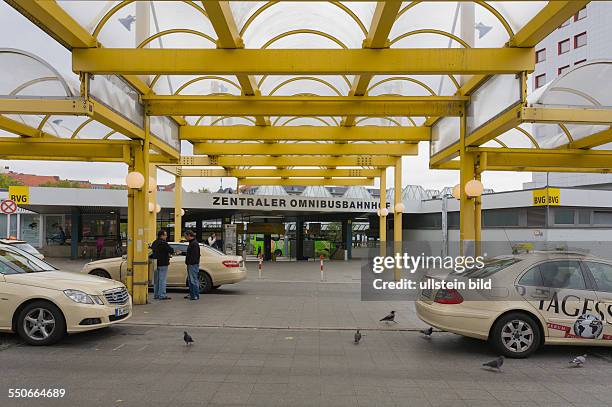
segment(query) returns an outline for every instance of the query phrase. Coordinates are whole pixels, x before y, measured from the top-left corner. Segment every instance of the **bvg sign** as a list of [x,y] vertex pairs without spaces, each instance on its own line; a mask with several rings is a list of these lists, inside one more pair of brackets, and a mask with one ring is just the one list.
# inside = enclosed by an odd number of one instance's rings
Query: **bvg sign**
[[546,189],[533,190],[533,206],[560,206],[560,189],[556,188],[544,188]]
[[13,201],[19,205],[25,205],[29,204],[29,186],[9,186],[9,199]]

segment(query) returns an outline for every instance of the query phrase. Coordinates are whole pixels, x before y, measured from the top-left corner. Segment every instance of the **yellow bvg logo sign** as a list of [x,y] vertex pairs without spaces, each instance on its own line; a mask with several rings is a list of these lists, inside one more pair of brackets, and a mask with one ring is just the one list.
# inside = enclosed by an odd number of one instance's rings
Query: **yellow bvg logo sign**
[[543,188],[545,189],[533,190],[533,206],[547,206],[545,205],[554,206],[560,206],[560,189],[556,188]]
[[9,186],[9,199],[13,201],[18,205],[24,205],[29,204],[29,186]]

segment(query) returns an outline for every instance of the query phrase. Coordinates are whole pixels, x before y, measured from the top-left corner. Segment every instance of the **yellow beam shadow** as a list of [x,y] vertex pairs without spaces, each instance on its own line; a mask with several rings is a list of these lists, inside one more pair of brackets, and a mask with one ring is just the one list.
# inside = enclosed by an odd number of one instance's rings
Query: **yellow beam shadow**
[[[418,154],[418,145],[397,143],[393,144],[372,144],[368,143],[360,144],[331,144],[309,143],[264,144],[228,143],[194,143],[194,154],[219,155],[320,155],[390,155],[397,156]],[[295,162],[290,165],[298,165]]]
[[167,115],[248,116],[260,115],[269,116],[339,116],[348,114],[358,116],[380,117],[385,116],[427,116],[431,115],[450,116],[460,116],[463,112],[463,106],[467,98],[463,97],[445,96],[385,97],[381,96],[367,97],[305,96],[301,97],[297,96],[290,97],[282,96],[247,97],[235,96],[160,96],[150,95],[142,97],[146,104],[146,114],[153,116]]
[[310,141],[403,141],[408,142],[429,141],[430,135],[430,127],[362,126],[348,128],[332,126],[294,126],[290,127],[286,126],[267,127],[255,126],[181,126],[180,131],[180,139],[191,141],[224,140],[281,141],[287,140]]
[[382,168],[394,165],[395,161],[395,157],[389,156],[370,156],[366,155],[344,156],[279,156],[275,157],[267,156],[182,156],[178,165],[185,166],[211,166],[234,167],[256,166],[269,167],[285,167],[289,166],[312,167],[333,167],[346,166],[367,167]]
[[317,179],[309,178],[238,178],[238,184],[241,185],[255,186],[264,185],[279,185],[284,186],[289,185],[312,186],[370,186],[374,185],[374,179],[372,178],[322,178]]
[[0,158],[7,159],[38,160],[73,161],[129,162],[129,149],[136,142],[130,141],[106,140],[72,139],[50,138],[0,138]]
[[535,65],[533,48],[464,48],[360,49],[166,49],[149,48],[135,49],[115,48],[73,49],[73,72],[87,72],[98,74],[147,75],[154,74],[199,75],[293,75],[314,74],[318,75],[441,74],[502,74],[534,71]]

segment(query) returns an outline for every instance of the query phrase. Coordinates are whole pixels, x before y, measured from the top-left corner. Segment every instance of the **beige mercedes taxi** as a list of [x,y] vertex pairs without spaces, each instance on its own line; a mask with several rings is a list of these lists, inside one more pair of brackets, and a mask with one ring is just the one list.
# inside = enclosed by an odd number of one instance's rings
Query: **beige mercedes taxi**
[[[237,283],[247,278],[247,272],[243,258],[239,256],[227,255],[220,251],[209,246],[200,244],[201,255],[199,280],[200,286],[200,293],[207,293],[224,285]],[[84,273],[120,281],[125,283],[127,272],[127,260],[124,256],[94,261],[86,264],[80,272]],[[167,278],[167,287],[188,287],[186,267],[184,263],[187,246],[186,242],[175,243],[169,242],[170,246],[174,249],[175,255],[171,258]]]
[[487,340],[505,356],[517,358],[527,357],[537,350],[542,344],[612,346],[612,262],[578,253],[560,252],[535,252],[496,258],[486,263],[484,268],[469,270],[463,273],[452,273],[443,278],[427,276],[430,280],[463,281],[480,279],[491,280],[492,288],[465,291],[449,288],[421,290],[416,306],[417,314],[422,321],[439,329],[470,337]]
[[103,278],[61,271],[27,252],[10,245],[0,244],[0,332],[16,332],[30,345],[49,345],[58,341],[66,334],[87,331],[105,327],[130,317],[132,308],[131,298],[123,284]]

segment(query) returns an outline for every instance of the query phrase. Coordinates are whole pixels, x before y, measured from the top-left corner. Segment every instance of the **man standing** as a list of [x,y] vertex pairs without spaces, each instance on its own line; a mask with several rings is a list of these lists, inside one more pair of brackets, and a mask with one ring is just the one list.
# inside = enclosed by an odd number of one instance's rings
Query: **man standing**
[[166,293],[167,274],[170,261],[170,256],[175,253],[171,246],[167,242],[167,232],[162,228],[157,235],[157,239],[151,246],[154,257],[157,261],[157,266],[154,273],[154,299],[165,300],[171,299]]
[[187,250],[185,258],[185,262],[187,269],[189,289],[189,295],[184,297],[184,298],[192,300],[199,300],[199,296],[200,292],[199,287],[199,274],[200,252],[200,248],[193,231],[187,230],[184,235],[189,244]]

